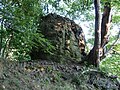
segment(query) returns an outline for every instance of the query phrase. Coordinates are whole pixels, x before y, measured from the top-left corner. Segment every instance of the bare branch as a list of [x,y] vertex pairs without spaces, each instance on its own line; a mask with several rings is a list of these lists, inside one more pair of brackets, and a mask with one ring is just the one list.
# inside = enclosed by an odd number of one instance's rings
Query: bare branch
[[115,45],[120,38],[120,28],[117,36],[116,39],[110,47],[105,53],[105,55],[109,53]]

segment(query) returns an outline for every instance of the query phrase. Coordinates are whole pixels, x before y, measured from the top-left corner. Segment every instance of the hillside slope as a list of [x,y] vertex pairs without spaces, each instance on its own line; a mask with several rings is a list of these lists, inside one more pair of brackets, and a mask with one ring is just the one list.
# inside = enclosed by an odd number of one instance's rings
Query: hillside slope
[[81,66],[77,64],[67,64],[61,65],[61,64],[49,61],[38,61],[20,62],[12,62],[7,60],[1,59],[0,60],[0,90],[120,90],[120,85],[119,81],[117,77],[109,76],[108,76],[104,73],[101,72],[94,69],[88,68],[84,66]]

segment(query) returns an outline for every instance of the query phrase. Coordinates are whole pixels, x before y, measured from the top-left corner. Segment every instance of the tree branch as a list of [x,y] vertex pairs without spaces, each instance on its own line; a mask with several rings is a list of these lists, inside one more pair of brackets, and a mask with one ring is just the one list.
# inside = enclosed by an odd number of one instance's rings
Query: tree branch
[[105,53],[105,55],[108,54],[112,49],[114,45],[115,47],[115,45],[120,38],[120,28],[116,39],[110,47]]
[[102,48],[107,44],[108,40],[110,27],[111,21],[111,10],[110,3],[105,3],[104,10],[102,17],[101,31],[101,46]]

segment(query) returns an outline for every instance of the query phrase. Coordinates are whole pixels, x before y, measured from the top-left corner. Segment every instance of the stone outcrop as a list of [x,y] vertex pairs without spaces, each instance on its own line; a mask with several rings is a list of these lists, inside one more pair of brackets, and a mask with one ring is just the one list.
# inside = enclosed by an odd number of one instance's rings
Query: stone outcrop
[[[48,59],[52,58],[51,57],[55,59],[57,58],[58,59],[65,59],[78,60],[80,61],[82,56],[86,55],[85,54],[85,39],[84,34],[82,28],[78,25],[72,20],[68,19],[70,18],[63,17],[59,15],[50,13],[50,14],[47,15],[41,18],[39,22],[40,25],[39,26],[38,31],[42,32],[42,33],[45,37],[46,38],[50,41],[55,48],[54,55],[51,56],[47,58]],[[42,50],[41,48],[38,50],[39,49],[35,50],[34,48],[31,54],[32,59],[40,59],[38,58],[46,59],[47,55],[40,50]]]

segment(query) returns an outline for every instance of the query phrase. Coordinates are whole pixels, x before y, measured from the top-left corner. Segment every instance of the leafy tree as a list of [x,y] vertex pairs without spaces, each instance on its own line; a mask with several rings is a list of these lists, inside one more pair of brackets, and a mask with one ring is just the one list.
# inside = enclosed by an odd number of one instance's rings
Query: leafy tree
[[49,47],[43,44],[44,43],[49,42],[45,39],[43,35],[39,33],[39,34],[35,31],[37,31],[38,22],[37,24],[39,18],[43,15],[39,0],[6,0],[2,0],[0,4],[0,14],[1,12],[0,20],[1,23],[0,28],[0,57],[9,58],[10,54],[13,54],[14,58],[18,60],[25,59],[30,59],[29,54],[29,53],[32,48],[32,46],[35,46],[36,44],[33,40],[37,39],[37,44],[39,44],[44,47],[45,52],[46,51],[50,51],[48,50],[50,47],[50,43],[49,46]]

